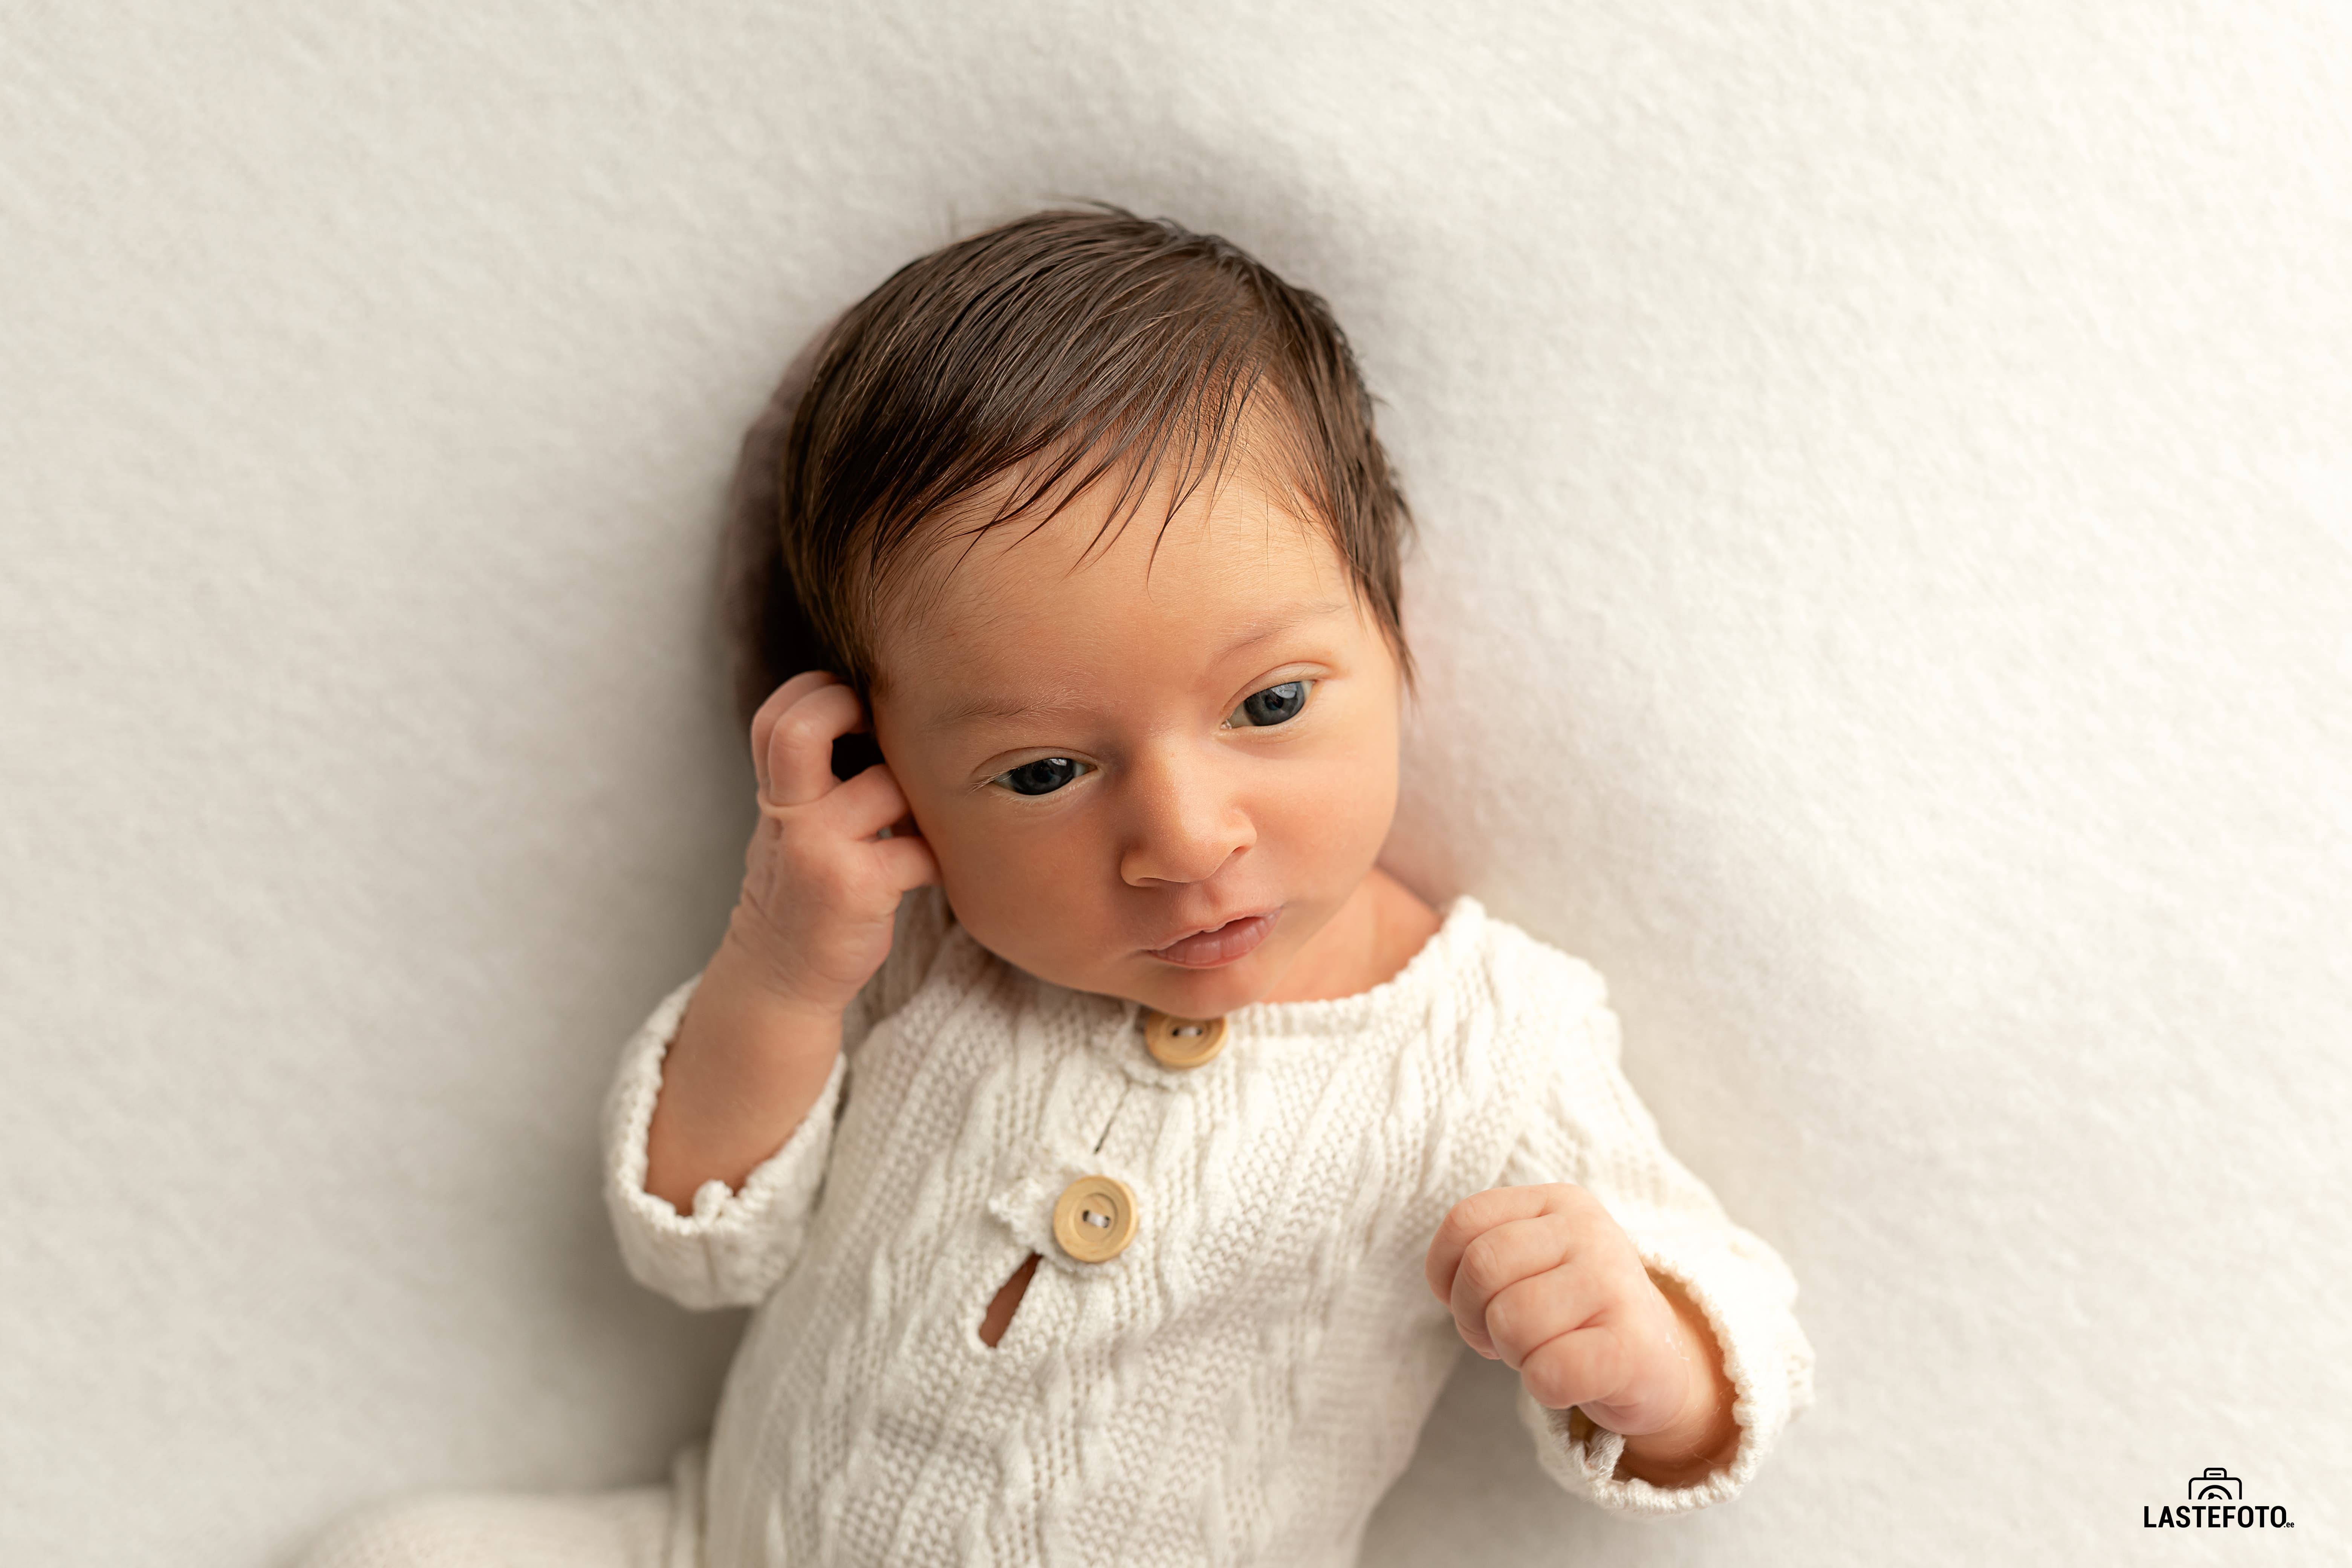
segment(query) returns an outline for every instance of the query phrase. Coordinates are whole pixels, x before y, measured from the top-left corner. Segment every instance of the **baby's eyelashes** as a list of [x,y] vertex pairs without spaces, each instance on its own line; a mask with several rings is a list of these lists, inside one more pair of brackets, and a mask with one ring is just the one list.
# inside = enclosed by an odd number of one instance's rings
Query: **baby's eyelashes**
[[1092,769],[1090,764],[1062,757],[1048,757],[1031,761],[997,775],[991,781],[1022,795],[1042,795],[1055,792]]
[[[1317,681],[1299,679],[1277,683],[1248,696],[1223,722],[1229,728],[1258,728],[1285,724],[1302,711]],[[1038,796],[1052,794],[1095,769],[1095,764],[1066,757],[1052,756],[1034,759],[992,776],[989,783],[1024,796]]]
[[1303,709],[1314,682],[1303,680],[1291,680],[1265,689],[1246,698],[1225,722],[1233,728],[1274,726],[1288,721]]

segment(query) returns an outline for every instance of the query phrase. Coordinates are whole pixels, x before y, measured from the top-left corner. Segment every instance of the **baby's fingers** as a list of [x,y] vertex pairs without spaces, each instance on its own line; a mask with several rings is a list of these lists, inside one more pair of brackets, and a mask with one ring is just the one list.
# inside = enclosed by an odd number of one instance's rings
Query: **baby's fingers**
[[894,837],[879,841],[870,847],[888,884],[901,892],[916,887],[935,884],[940,878],[936,858],[928,844],[919,837]]
[[865,727],[865,710],[851,689],[825,676],[782,709],[772,724],[762,749],[761,799],[767,805],[787,807],[805,805],[832,792],[837,782],[831,769],[832,744],[836,738]]
[[887,765],[875,765],[835,785],[823,800],[821,819],[827,830],[855,840],[871,839],[885,827],[897,824],[908,816],[908,803]]
[[1559,1337],[1605,1321],[1609,1298],[1604,1283],[1590,1269],[1565,1265],[1514,1281],[1498,1291],[1486,1303],[1482,1323],[1493,1357],[1519,1371],[1539,1347]]
[[1439,1226],[1425,1258],[1425,1277],[1433,1295],[1442,1302],[1450,1302],[1456,1272],[1466,1249],[1479,1236],[1498,1226],[1544,1214],[1558,1213],[1581,1194],[1580,1189],[1559,1184],[1545,1185],[1510,1186],[1485,1190],[1455,1205]]
[[1519,1367],[1522,1384],[1538,1404],[1550,1409],[1562,1409],[1604,1399],[1630,1384],[1637,1367],[1622,1335],[1611,1326],[1597,1325],[1561,1334],[1529,1352]]
[[1490,1314],[1502,1293],[1559,1269],[1570,1258],[1572,1237],[1554,1216],[1541,1215],[1498,1225],[1480,1234],[1465,1247],[1454,1272],[1448,1304],[1464,1340],[1483,1355],[1511,1359]]
[[751,721],[748,744],[754,764],[761,797],[768,797],[768,745],[777,721],[799,699],[816,688],[833,682],[836,679],[825,671],[813,670],[796,674],[782,683],[762,701]]

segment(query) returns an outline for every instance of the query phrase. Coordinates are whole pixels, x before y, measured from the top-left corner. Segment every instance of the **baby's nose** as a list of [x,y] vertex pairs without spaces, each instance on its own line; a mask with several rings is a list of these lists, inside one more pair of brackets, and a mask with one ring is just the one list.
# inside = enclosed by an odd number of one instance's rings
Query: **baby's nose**
[[1255,825],[1238,799],[1208,769],[1189,775],[1166,768],[1132,779],[1134,832],[1121,857],[1121,876],[1129,885],[1202,882],[1214,876],[1228,861],[1255,843]]

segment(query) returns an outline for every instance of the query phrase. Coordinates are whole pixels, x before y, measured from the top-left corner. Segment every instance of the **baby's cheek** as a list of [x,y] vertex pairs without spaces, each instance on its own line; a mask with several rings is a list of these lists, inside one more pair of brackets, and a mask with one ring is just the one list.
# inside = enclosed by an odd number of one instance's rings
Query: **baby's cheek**
[[1251,879],[1255,889],[1274,895],[1318,926],[1346,900],[1369,869],[1377,849],[1377,839],[1367,847],[1365,832],[1352,820],[1353,806],[1337,803],[1267,814],[1258,821],[1258,839],[1250,858],[1256,861]]
[[1351,879],[1368,868],[1384,843],[1394,815],[1397,789],[1394,751],[1370,746],[1334,754],[1266,803],[1268,838],[1309,876]]
[[1051,982],[1086,989],[1108,918],[1097,900],[1102,873],[1084,849],[1062,835],[1031,835],[951,829],[932,847],[941,868],[943,889],[959,922],[983,947],[1028,972]]

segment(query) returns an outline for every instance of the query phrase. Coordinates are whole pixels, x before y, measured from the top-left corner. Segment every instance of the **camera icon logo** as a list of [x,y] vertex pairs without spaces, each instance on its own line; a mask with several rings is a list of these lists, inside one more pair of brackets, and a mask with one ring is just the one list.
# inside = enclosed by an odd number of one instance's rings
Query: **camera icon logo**
[[2239,1479],[2230,1476],[2223,1467],[2210,1467],[2200,1475],[2190,1479],[2187,1492],[2190,1500],[2237,1500],[2242,1499],[2242,1483]]

